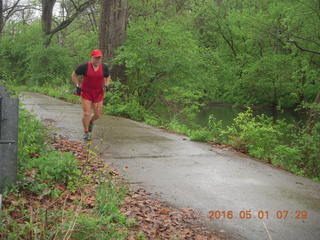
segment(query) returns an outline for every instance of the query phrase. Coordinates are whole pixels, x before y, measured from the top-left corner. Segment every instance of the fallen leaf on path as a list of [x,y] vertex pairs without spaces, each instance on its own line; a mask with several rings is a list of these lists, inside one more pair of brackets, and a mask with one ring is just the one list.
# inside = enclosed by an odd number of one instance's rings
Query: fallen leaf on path
[[168,215],[170,211],[168,210],[170,209],[165,209],[165,208],[161,210],[160,211],[159,213],[164,215]]

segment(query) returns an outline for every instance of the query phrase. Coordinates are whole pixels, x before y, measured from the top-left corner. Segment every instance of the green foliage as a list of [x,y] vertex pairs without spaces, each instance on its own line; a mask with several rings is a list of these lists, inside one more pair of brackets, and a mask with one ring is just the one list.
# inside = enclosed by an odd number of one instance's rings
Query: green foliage
[[153,105],[164,100],[171,101],[178,105],[187,105],[188,109],[186,114],[191,115],[192,110],[198,108],[200,96],[203,96],[201,83],[204,83],[204,75],[201,71],[200,66],[203,62],[197,46],[197,42],[191,32],[187,30],[182,26],[167,19],[163,16],[164,13],[160,11],[157,14],[150,16],[146,19],[138,17],[130,22],[127,41],[118,51],[119,54],[115,60],[117,62],[125,65],[128,78],[126,93],[135,96],[140,105],[148,109]]
[[146,114],[144,118],[144,122],[149,125],[154,126],[161,126],[162,124],[162,122],[160,118],[156,116],[154,116],[150,114]]
[[299,134],[299,138],[297,139],[297,143],[296,143],[300,152],[302,156],[300,161],[299,161],[297,165],[298,165],[299,169],[304,169],[306,174],[310,176],[316,177],[320,178],[320,122],[317,122],[313,128],[312,129],[310,133],[307,132],[303,130],[301,134]]
[[78,168],[78,163],[75,159],[74,155],[71,153],[63,153],[55,151],[52,151],[47,154],[41,156],[37,158],[31,158],[27,163],[23,164],[26,170],[36,169],[36,176],[39,182],[44,182],[48,184],[54,184],[55,182],[59,182],[63,183],[67,185],[69,190],[75,191],[79,184],[79,178],[81,174],[80,170]]
[[210,132],[206,129],[203,128],[201,129],[192,130],[190,134],[190,140],[195,141],[205,142],[209,141],[211,136]]
[[[45,189],[47,194],[51,194],[58,197],[59,193],[53,187],[56,182],[65,183],[71,191],[75,191],[76,187],[78,187],[80,183],[79,176],[80,178],[80,171],[74,157],[71,153],[62,153],[50,150],[46,144],[49,132],[44,127],[35,117],[22,108],[20,108],[19,121],[19,135],[18,158],[19,178],[23,186],[40,195]],[[24,177],[24,171],[33,171],[35,172],[28,177]]]
[[144,121],[147,117],[151,123],[155,123],[154,118],[150,116],[150,113],[140,104],[137,96],[133,96],[125,93],[128,91],[128,87],[124,85],[119,81],[112,82],[112,90],[106,94],[104,102],[106,103],[106,107],[104,111],[109,114],[116,115],[129,118],[138,121]]
[[[16,208],[18,208],[21,214],[21,221],[15,221],[13,217],[10,214],[10,212],[15,211],[14,207],[7,209],[3,209],[0,212],[0,239],[17,240],[28,239],[29,236],[33,236],[34,239],[49,239],[54,236],[54,232],[46,229],[47,224],[57,225],[54,220],[57,216],[57,212],[53,213],[48,211],[45,209],[38,209],[36,206],[34,207],[35,211],[33,216],[28,215],[26,210],[23,208],[25,207],[22,201],[18,201],[16,204]],[[38,219],[38,222],[33,220]]]
[[[82,211],[88,212],[88,209],[82,209],[80,202],[76,211],[58,210],[49,208],[42,208],[35,204],[30,212],[26,208],[26,199],[20,198],[12,204],[10,208],[3,208],[0,212],[0,239],[26,239],[31,237],[34,239],[51,239],[56,238],[61,239],[65,238],[80,239],[126,239],[127,235],[127,228],[135,224],[134,220],[126,218],[120,211],[119,206],[126,192],[126,187],[125,185],[109,181],[99,185],[96,198],[97,202],[95,210],[89,213],[82,213]],[[28,190],[41,197],[51,198],[56,198],[60,196],[61,192],[55,188],[57,183],[63,183],[68,186],[69,190],[74,191],[82,185],[81,173],[78,164],[72,153],[66,152],[65,153],[54,151],[48,147],[45,140],[48,134],[40,122],[25,110],[21,109],[19,126],[20,130],[19,141],[19,178],[18,185],[10,190],[4,193],[4,199],[10,193],[18,195],[20,190]],[[18,212],[21,216],[18,220],[12,215]]]
[[26,163],[29,158],[31,154],[38,154],[45,149],[44,143],[46,135],[44,129],[43,125],[37,120],[35,116],[30,114],[26,109],[20,108],[19,111],[19,133],[18,138],[19,136],[18,142],[19,146],[18,147],[19,151],[18,152],[18,161],[19,165]]
[[110,105],[109,113],[111,114],[118,115],[129,118],[134,120],[141,121],[144,119],[145,110],[138,102],[138,101],[133,98],[128,102],[126,103],[121,103],[121,102],[116,105]]
[[286,145],[279,145],[275,147],[274,152],[272,158],[272,163],[276,166],[280,166],[285,167],[290,170],[296,173],[299,172],[298,164],[301,160],[301,153],[299,149],[295,147],[291,147]]
[[171,112],[173,112],[177,117],[180,116],[188,119],[189,120],[193,120],[197,115],[200,109],[204,104],[201,103],[201,99],[203,95],[201,91],[196,89],[188,89],[187,86],[183,86],[185,87],[173,87],[169,89],[164,90],[165,97],[168,102],[173,104],[167,106]]
[[[68,33],[68,35],[65,39],[65,46],[63,46],[63,49],[67,49],[71,51],[69,52],[72,57],[72,67],[74,68],[79,64],[85,62],[89,60],[91,50],[96,49],[99,35],[98,37],[98,32],[96,31],[88,31],[82,28],[83,24],[84,23],[80,23],[78,28],[74,29]],[[70,79],[71,72],[69,72],[68,75],[68,79]]]
[[72,60],[65,49],[57,45],[53,44],[47,47],[44,46],[42,37],[41,26],[38,22],[31,25],[19,25],[15,27],[18,34],[10,35],[6,35],[0,39],[0,63],[6,71],[11,73],[16,80],[16,84],[25,84],[29,86],[42,85],[46,83],[51,85],[59,83],[60,84],[69,81],[72,70]]
[[138,233],[136,236],[137,239],[140,240],[144,240],[148,238],[146,238],[144,233]]
[[[264,115],[254,116],[251,109],[249,107],[248,110],[238,114],[231,125],[224,129],[221,121],[217,121],[212,115],[209,118],[208,128],[214,141],[226,143],[231,145],[238,149],[246,149],[249,154],[260,159],[266,160],[277,166],[280,166],[299,175],[308,176],[318,179],[320,170],[320,144],[320,123],[318,122],[311,131],[311,133],[307,131],[307,127],[300,129],[293,125],[281,120],[274,121]],[[194,139],[209,139],[206,135],[206,131],[202,130],[197,130]]]
[[107,240],[117,239],[122,240],[126,239],[127,233],[124,228],[123,230],[116,224],[111,221],[109,216],[102,216],[98,217],[87,214],[81,214],[73,227],[74,222],[70,221],[64,225],[65,231],[66,233],[68,228],[73,228],[71,235],[72,239],[80,240],[85,239],[94,240],[98,240],[102,239]]
[[[310,0],[306,2],[298,1],[259,1],[252,0],[242,1],[224,1],[220,7],[208,0],[190,1],[194,26],[198,29],[198,35],[200,46],[208,52],[203,55],[209,72],[219,80],[211,78],[212,82],[210,85],[208,97],[214,100],[236,102],[244,104],[257,104],[280,109],[295,106],[305,100],[312,101],[319,88],[319,69],[317,65],[319,55],[306,54],[298,49],[291,41],[294,40],[307,49],[318,49],[319,42],[315,30],[320,24],[316,2]],[[305,20],[306,15],[311,16]]]
[[96,197],[96,205],[94,211],[96,215],[81,214],[75,223],[72,218],[63,225],[63,231],[59,234],[63,234],[72,228],[71,239],[83,239],[85,234],[87,239],[126,239],[127,235],[126,227],[130,224],[129,220],[120,212],[119,205],[123,199],[126,193],[126,188],[121,184],[115,183],[109,180],[109,181],[103,183],[98,187]]
[[70,75],[72,71],[71,64],[72,62],[65,49],[58,46],[52,45],[48,47],[44,47],[43,45],[36,46],[28,53],[26,61],[27,61],[27,68],[23,76],[23,79],[26,79],[25,82],[27,86],[41,85],[48,84],[52,85],[65,84],[70,82]]
[[210,115],[208,121],[208,128],[210,132],[211,137],[214,139],[211,139],[215,142],[225,142],[226,140],[225,132],[223,128],[223,125],[221,120],[217,120],[213,115]]
[[108,217],[110,222],[117,222],[122,224],[126,224],[126,219],[119,209],[119,205],[126,193],[126,188],[119,184],[117,185],[113,183],[110,181],[100,184],[97,190],[96,202],[96,206],[95,211],[99,216],[106,216]]
[[[85,239],[97,240],[104,239],[126,239],[127,235],[126,227],[122,225],[112,222],[108,216],[96,216],[91,214],[75,212],[66,210],[60,211],[51,211],[47,209],[35,208],[34,216],[27,215],[27,212],[23,208],[23,204],[19,201],[18,206],[22,211],[22,217],[23,223],[14,221],[14,219],[10,216],[9,212],[15,209],[8,209],[0,211],[0,237],[4,236],[4,239],[10,239],[14,240],[19,239],[26,239],[31,236],[35,239],[51,239],[55,238],[62,239],[68,236],[72,239],[76,239],[80,240]],[[57,222],[57,218],[64,218],[62,224]]]
[[[289,94],[296,90],[296,83],[292,79],[290,75],[294,70],[296,66],[291,66],[292,58],[289,56],[278,54],[273,54],[261,58],[253,63],[248,64],[243,79],[238,83],[243,87],[239,89],[242,99],[248,102],[259,105],[267,105],[267,103],[271,106],[283,107],[292,106],[296,100],[293,95]],[[249,98],[246,97],[248,94]]]
[[242,147],[243,146],[247,147],[250,154],[258,158],[265,159],[270,159],[273,150],[278,143],[279,145],[278,137],[282,134],[274,129],[272,122],[272,119],[262,115],[257,118],[253,117],[252,111],[250,108],[245,112],[241,113],[234,119],[234,123],[230,126],[229,126],[227,131],[230,136],[230,141],[231,145],[238,146]]
[[190,130],[186,125],[179,122],[176,117],[173,117],[168,124],[167,127],[170,130],[172,130],[178,133],[188,135],[190,134]]

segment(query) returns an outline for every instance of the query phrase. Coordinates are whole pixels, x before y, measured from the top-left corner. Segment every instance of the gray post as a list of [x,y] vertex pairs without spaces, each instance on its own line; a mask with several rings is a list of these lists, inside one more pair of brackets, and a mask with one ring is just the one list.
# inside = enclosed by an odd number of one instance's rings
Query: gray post
[[8,93],[3,86],[0,86],[0,193],[6,184],[11,184],[16,182],[17,170],[17,164],[18,142],[18,126],[19,104],[19,100],[10,98]]

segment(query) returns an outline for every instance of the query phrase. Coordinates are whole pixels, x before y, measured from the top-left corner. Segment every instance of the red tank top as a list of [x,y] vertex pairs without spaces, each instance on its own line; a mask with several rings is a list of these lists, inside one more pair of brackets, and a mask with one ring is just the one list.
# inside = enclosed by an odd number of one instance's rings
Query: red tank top
[[103,93],[103,85],[104,75],[102,67],[102,64],[100,64],[98,70],[96,71],[94,71],[93,67],[92,62],[88,62],[88,66],[86,75],[83,76],[83,80],[81,86],[81,87],[83,90],[92,91],[97,91],[95,92],[102,91]]

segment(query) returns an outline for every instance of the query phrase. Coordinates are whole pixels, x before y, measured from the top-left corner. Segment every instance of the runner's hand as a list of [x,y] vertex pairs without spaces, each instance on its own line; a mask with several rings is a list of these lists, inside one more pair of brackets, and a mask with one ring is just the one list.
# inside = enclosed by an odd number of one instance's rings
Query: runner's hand
[[77,84],[76,89],[76,94],[79,95],[81,94],[82,90]]
[[107,93],[110,89],[110,87],[106,86],[104,86],[105,93],[106,91]]

